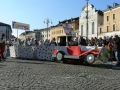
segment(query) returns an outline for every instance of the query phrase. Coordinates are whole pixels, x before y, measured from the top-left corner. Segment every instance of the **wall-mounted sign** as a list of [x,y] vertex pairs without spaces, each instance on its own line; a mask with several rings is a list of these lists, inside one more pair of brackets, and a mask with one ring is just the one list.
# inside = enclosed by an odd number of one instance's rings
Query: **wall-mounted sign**
[[21,23],[13,21],[12,24],[12,28],[17,29],[26,30],[30,30],[30,25],[28,24]]
[[75,36],[76,35],[71,25],[69,24],[64,24],[62,25],[67,36]]

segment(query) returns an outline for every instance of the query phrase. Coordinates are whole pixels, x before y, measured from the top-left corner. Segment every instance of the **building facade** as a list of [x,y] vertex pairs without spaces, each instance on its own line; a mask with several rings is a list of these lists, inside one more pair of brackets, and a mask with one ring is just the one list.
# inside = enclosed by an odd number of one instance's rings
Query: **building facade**
[[19,35],[19,39],[22,41],[26,39],[27,38],[35,38],[34,32],[32,31],[28,31],[24,32]]
[[6,38],[6,40],[9,40],[10,42],[12,34],[12,29],[10,25],[9,24],[1,23],[0,21],[0,35],[3,34],[5,34]]
[[66,36],[66,35],[62,26],[60,25],[55,25],[57,26],[52,26],[50,32],[50,42],[53,38],[57,39],[58,36]]
[[[96,10],[94,6],[92,4],[88,4],[88,38],[90,39],[92,37],[98,37],[98,29],[99,23],[103,23],[103,12],[99,10]],[[86,20],[87,14],[87,5],[83,7],[81,15],[79,18],[79,32],[80,36],[87,36],[87,18]]]
[[120,4],[114,3],[113,2],[113,6],[107,6],[107,8],[108,9],[104,10],[104,21],[102,22],[105,22],[101,24],[98,29],[99,35],[99,37],[104,36],[102,37],[107,36],[120,35]]
[[79,34],[78,35],[79,31],[79,17],[76,18],[73,18],[66,20],[60,22],[60,20],[58,24],[59,25],[53,26],[51,27],[50,32],[50,40],[53,40],[51,39],[56,38],[56,40],[58,36],[66,36],[66,35],[62,26],[62,24],[63,24],[67,23],[71,25],[73,29],[76,34],[77,37]]
[[46,39],[50,40],[50,27],[48,28],[40,29],[39,31],[39,35],[36,36],[38,36],[40,40],[44,40],[45,42]]
[[46,28],[44,29],[35,29],[32,31],[27,31],[23,33],[20,34],[19,37],[21,41],[25,40],[25,38],[34,38],[35,39],[36,38],[38,40],[44,40],[45,42],[46,39],[50,39],[50,28]]

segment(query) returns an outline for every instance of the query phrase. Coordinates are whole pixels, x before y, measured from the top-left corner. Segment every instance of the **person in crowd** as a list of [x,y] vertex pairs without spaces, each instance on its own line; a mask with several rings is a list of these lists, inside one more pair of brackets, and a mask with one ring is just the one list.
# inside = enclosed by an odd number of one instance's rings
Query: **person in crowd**
[[80,39],[80,45],[87,46],[86,40],[81,36]]
[[117,65],[120,66],[120,37],[119,39],[118,35],[115,35],[114,47],[115,55],[117,61]]
[[50,44],[50,46],[57,46],[56,39],[54,37]]
[[13,46],[14,41],[15,40],[11,39],[10,44],[10,46]]
[[13,44],[13,45],[18,46],[19,44],[19,40],[16,38],[15,37]]
[[45,43],[43,39],[42,41],[42,46],[44,46],[44,42]]
[[8,40],[7,39],[6,43],[4,55],[5,58],[10,55],[9,50],[10,45],[10,41]]
[[31,45],[30,38],[28,38],[27,41],[27,45],[30,46]]
[[0,55],[1,53],[0,59],[3,61],[5,61],[4,53],[5,49],[6,44],[5,46],[6,41],[5,38],[5,34],[2,34],[0,40]]
[[89,45],[87,46],[91,46],[91,43],[89,39],[87,44]]
[[23,42],[23,46],[27,46],[28,44],[27,45],[27,40],[26,38]]
[[35,39],[35,43],[34,46],[38,46],[39,44],[37,39]]
[[103,45],[106,46],[107,44],[107,38],[105,36],[103,40]]
[[102,48],[103,44],[102,38],[100,38],[97,43],[100,48],[101,46]]
[[86,36],[85,43],[86,41],[86,46],[87,46],[89,42],[89,38],[87,37]]
[[72,37],[68,43],[69,46],[74,46],[74,41]]
[[94,39],[96,44],[98,40],[96,36]]
[[113,38],[113,36],[109,37],[109,42],[112,42]]
[[44,46],[44,41],[43,40],[39,40],[39,46]]
[[94,46],[95,42],[95,39],[92,37],[90,41],[91,46]]
[[35,45],[35,41],[34,38],[31,38],[30,43],[31,46],[34,46]]
[[48,39],[46,39],[44,45],[46,46],[50,46],[50,43]]
[[42,42],[42,40],[39,40],[39,46],[41,46]]
[[74,44],[74,46],[78,46],[78,39],[75,39]]
[[[115,59],[114,58],[113,51],[114,47],[112,43],[113,42],[109,42],[109,44],[108,44],[110,48],[110,55],[111,59]],[[111,60],[111,61],[112,61],[113,60]]]

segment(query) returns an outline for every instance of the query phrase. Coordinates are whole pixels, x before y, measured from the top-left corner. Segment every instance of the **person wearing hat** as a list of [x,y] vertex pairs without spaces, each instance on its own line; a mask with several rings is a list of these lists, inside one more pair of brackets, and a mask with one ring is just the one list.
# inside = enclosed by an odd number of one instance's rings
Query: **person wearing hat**
[[4,55],[5,47],[5,34],[2,34],[0,40],[0,59],[4,61],[5,61]]

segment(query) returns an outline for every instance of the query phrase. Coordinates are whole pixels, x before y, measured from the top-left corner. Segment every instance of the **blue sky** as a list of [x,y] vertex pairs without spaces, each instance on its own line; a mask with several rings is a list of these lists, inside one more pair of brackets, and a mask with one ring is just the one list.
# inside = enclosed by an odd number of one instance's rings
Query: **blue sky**
[[[0,22],[3,22],[12,25],[12,21],[15,21],[23,23],[30,24],[30,28],[31,30],[36,29],[46,28],[46,24],[43,23],[44,19],[48,18],[47,17],[52,20],[53,24],[51,25],[55,25],[59,22],[57,21],[62,21],[66,19],[74,18],[75,17],[79,17],[81,14],[83,6],[86,4],[86,0],[1,0],[0,3]],[[107,8],[107,5],[113,5],[114,2],[119,3],[120,3],[120,0],[89,0],[89,3],[94,5],[96,9],[101,10],[103,10]],[[13,35],[17,36],[16,35],[17,31],[16,29],[13,29]],[[25,31],[23,30],[19,30],[19,34]]]

